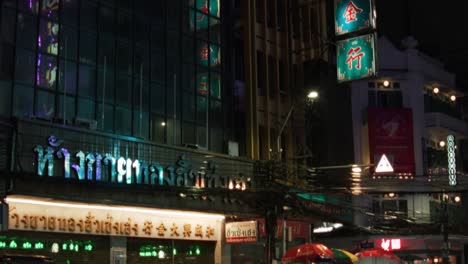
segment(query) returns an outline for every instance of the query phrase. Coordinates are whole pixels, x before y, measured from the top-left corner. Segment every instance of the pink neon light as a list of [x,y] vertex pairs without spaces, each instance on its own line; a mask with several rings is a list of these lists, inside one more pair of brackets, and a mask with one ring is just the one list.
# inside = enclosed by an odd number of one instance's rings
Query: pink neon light
[[382,249],[386,251],[395,250],[401,249],[401,239],[383,239],[385,238],[381,239],[380,246]]

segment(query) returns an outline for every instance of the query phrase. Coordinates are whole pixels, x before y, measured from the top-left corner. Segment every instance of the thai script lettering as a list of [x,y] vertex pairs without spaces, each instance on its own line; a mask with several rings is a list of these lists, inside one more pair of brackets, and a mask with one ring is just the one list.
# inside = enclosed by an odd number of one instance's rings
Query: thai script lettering
[[219,188],[240,189],[245,190],[250,184],[250,180],[242,174],[234,175],[219,175],[217,172],[218,165],[213,161],[208,161],[204,169],[195,169],[185,155],[181,155],[176,162],[175,166],[171,165],[165,167],[157,162],[148,162],[136,159],[131,159],[127,157],[116,157],[109,153],[86,153],[80,150],[73,155],[66,148],[62,147],[63,141],[56,139],[53,135],[48,138],[48,146],[36,145],[33,150],[36,154],[36,173],[40,176],[54,176],[56,165],[61,163],[62,172],[63,178],[77,179],[83,181],[101,181],[113,183],[134,184],[144,184],[162,186],[193,187],[198,188]]

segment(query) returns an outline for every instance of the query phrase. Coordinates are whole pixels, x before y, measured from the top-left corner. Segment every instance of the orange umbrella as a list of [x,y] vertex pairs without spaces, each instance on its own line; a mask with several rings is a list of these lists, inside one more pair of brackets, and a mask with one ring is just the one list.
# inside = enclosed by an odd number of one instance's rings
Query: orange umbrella
[[331,259],[333,258],[333,252],[324,245],[316,243],[309,243],[305,244],[289,249],[282,258],[282,263],[286,263],[296,261],[313,261]]

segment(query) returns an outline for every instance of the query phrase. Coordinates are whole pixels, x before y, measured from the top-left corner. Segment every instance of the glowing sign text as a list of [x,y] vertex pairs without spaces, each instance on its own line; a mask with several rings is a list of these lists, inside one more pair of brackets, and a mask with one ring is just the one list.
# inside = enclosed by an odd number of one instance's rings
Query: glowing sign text
[[399,239],[381,239],[380,245],[383,250],[388,251],[392,250],[401,249],[401,240]]
[[[84,181],[103,181],[113,183],[138,184],[144,184],[164,186],[190,187],[203,188],[227,188],[234,185],[236,189],[245,190],[250,182],[245,176],[240,173],[237,175],[225,175],[221,176],[217,172],[218,165],[211,161],[206,161],[206,168],[200,169],[192,168],[191,162],[187,159],[185,155],[181,155],[175,166],[170,165],[165,167],[157,162],[151,162],[123,157],[115,157],[108,153],[104,154],[96,153],[86,153],[80,150],[73,156],[66,148],[60,147],[64,141],[58,140],[53,136],[49,136],[49,146],[36,145],[33,149],[37,157],[36,173],[40,176],[54,176],[54,166],[56,160],[62,160],[63,174],[64,178],[72,178]],[[72,164],[72,157],[78,162]]]
[[454,186],[457,184],[456,173],[456,167],[455,148],[455,140],[453,135],[448,135],[447,138],[447,147],[448,165],[449,181],[449,185]]

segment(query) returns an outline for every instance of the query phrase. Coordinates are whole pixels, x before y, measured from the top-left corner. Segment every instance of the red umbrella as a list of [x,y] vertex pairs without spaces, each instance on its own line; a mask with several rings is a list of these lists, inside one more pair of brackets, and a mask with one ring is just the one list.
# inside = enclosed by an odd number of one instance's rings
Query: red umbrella
[[331,260],[333,257],[333,252],[324,245],[316,243],[308,243],[292,248],[286,252],[282,258],[282,263],[287,263],[290,261],[313,261],[329,259]]
[[401,261],[399,257],[392,253],[388,251],[386,251],[380,248],[372,248],[370,249],[365,249],[357,253],[356,255],[361,258],[368,257],[383,257],[391,259],[398,261]]

